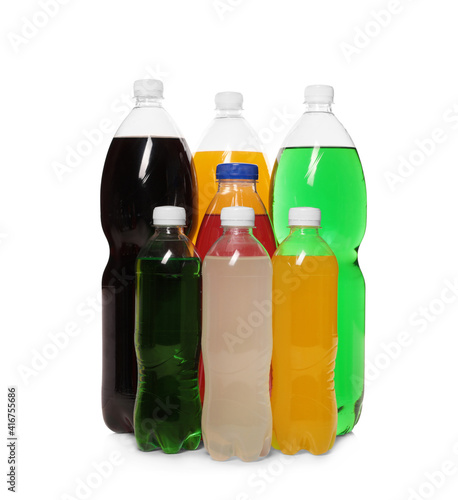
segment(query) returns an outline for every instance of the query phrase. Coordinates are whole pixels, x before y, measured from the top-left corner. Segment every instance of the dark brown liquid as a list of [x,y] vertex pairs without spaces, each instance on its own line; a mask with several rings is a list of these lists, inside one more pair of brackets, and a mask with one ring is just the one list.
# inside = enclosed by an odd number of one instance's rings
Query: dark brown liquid
[[103,344],[102,410],[106,425],[115,432],[133,432],[133,414],[137,384],[137,367],[134,344],[135,296],[135,260],[140,249],[152,235],[152,213],[155,206],[170,205],[185,207],[187,218],[187,234],[192,237],[193,200],[197,198],[197,183],[191,154],[185,140],[178,138],[134,137],[130,138],[114,138],[107,154],[101,183],[101,212],[102,226],[110,246],[110,257],[102,278],[103,306],[102,316]]

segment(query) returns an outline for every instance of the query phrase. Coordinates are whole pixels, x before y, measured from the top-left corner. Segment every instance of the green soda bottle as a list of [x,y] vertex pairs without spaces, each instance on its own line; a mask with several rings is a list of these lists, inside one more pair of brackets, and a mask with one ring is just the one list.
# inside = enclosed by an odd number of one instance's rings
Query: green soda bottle
[[358,264],[358,249],[365,233],[367,205],[365,180],[357,151],[347,132],[331,111],[334,92],[331,86],[315,85],[305,88],[306,111],[292,129],[279,152],[273,171],[270,192],[270,206],[274,230],[279,244],[289,235],[288,214],[290,208],[304,206],[320,208],[322,213],[322,237],[331,247],[337,258],[339,267],[338,290],[338,346],[335,373],[335,388],[338,411],[337,435],[341,435],[352,431],[360,416],[364,390],[365,282]]
[[193,450],[197,448],[201,440],[201,407],[198,385],[198,361],[200,353],[201,325],[201,262],[192,243],[183,232],[186,214],[184,208],[164,206],[154,208],[153,217],[155,233],[139,253],[136,264],[137,285],[136,292],[136,312],[135,345],[138,368],[138,383],[134,414],[134,431],[138,448],[146,452],[160,447],[165,453],[176,453],[183,449]]

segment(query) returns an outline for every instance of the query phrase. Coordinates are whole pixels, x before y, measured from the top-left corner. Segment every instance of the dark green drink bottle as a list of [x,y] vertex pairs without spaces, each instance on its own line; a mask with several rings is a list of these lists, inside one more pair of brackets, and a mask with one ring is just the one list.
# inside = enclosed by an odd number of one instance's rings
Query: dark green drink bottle
[[351,432],[360,417],[364,391],[365,303],[365,282],[358,264],[358,250],[366,230],[366,187],[362,168],[357,151],[348,133],[332,112],[333,88],[325,85],[307,86],[305,93],[306,111],[294,126],[285,140],[274,167],[271,183],[270,200],[272,220],[279,244],[289,235],[288,214],[290,208],[304,206],[320,208],[322,212],[322,236],[332,249],[338,261],[339,270],[338,287],[338,345],[335,372],[335,388],[338,411],[337,435]]
[[160,448],[167,453],[176,453],[182,449],[197,449],[201,439],[201,406],[198,387],[198,361],[200,353],[201,323],[201,262],[192,243],[183,232],[186,214],[182,207],[163,206],[155,208],[153,214],[154,234],[138,255],[136,266],[137,279],[135,345],[138,367],[138,384],[134,414],[134,431],[138,447],[144,451]]

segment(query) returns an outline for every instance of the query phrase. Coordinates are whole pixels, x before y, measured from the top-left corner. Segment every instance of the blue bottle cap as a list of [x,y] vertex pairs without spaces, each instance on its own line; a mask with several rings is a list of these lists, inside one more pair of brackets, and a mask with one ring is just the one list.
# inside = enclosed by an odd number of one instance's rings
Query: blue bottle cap
[[258,166],[254,164],[244,163],[223,163],[217,165],[216,174],[216,180],[225,179],[235,179],[258,180]]

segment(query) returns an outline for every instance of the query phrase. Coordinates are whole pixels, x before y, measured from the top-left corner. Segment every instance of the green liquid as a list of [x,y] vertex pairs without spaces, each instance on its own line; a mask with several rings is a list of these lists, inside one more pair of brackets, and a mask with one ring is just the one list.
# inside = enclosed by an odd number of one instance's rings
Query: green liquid
[[199,258],[169,258],[163,265],[161,258],[138,258],[137,263],[137,288],[135,345],[138,365],[138,385],[134,416],[135,437],[139,448],[144,451],[160,448],[167,453],[176,453],[182,449],[197,449],[201,439],[201,406],[198,387],[198,362],[200,351],[201,325],[201,266]]
[[280,150],[273,172],[270,196],[272,219],[277,239],[280,243],[289,234],[288,221],[288,212],[291,207],[307,206],[320,208],[322,213],[322,227],[320,234],[330,246],[337,258],[339,266],[338,291],[338,346],[335,373],[335,387],[338,410],[338,421],[337,434],[341,435],[350,432],[358,421],[361,411],[364,389],[364,340],[365,310],[365,284],[358,262],[358,248],[365,233],[367,208],[365,180],[357,151],[353,148],[324,147],[326,148],[299,147]]

